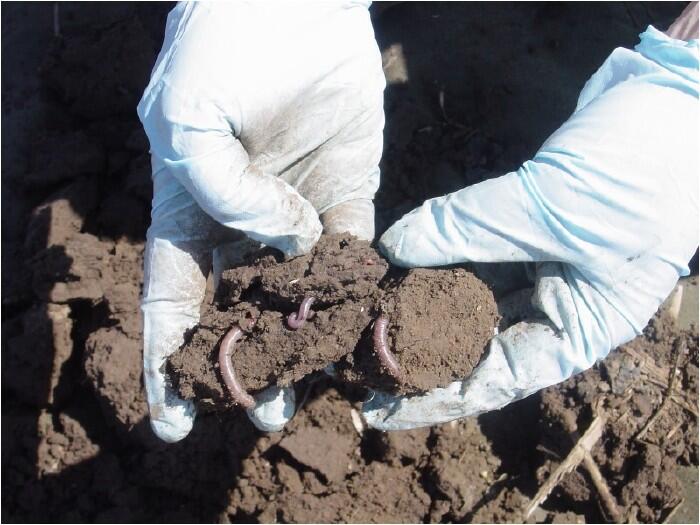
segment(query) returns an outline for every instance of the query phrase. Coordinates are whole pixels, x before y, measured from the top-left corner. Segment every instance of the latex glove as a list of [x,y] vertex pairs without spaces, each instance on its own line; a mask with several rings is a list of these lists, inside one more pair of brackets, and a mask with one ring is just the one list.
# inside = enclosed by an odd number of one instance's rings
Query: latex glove
[[583,88],[574,115],[548,139],[535,156],[515,172],[427,202],[395,223],[380,239],[380,247],[392,262],[406,267],[447,265],[469,261],[486,262],[526,261],[538,263],[533,303],[548,319],[516,324],[491,339],[487,354],[469,378],[409,399],[376,392],[362,409],[370,426],[387,430],[426,426],[496,409],[589,368],[612,349],[638,335],[681,276],[689,274],[687,264],[698,245],[698,83],[699,43],[672,39],[650,26],[634,50],[616,49]]
[[[144,315],[144,375],[153,431],[163,440],[173,442],[185,438],[193,424],[195,405],[177,398],[168,385],[164,370],[165,361],[183,342],[183,333],[198,322],[207,276],[212,267],[212,253],[217,253],[217,272],[241,255],[240,246],[251,239],[278,248],[290,257],[309,251],[324,228],[328,231],[346,231],[370,239],[374,236],[374,211],[372,200],[380,179],[378,166],[382,145],[384,76],[366,4],[358,3],[272,3],[179,3],[168,16],[164,44],[137,111],[151,143],[154,190],[151,225],[148,229],[142,307]],[[293,389],[270,389],[257,398],[258,406],[249,414],[258,428],[278,431],[294,413]]]

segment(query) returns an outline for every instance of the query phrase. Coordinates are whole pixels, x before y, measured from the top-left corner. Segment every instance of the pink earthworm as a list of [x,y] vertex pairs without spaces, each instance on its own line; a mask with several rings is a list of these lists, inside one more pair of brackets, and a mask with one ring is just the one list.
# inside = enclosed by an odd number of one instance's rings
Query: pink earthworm
[[290,329],[295,330],[299,329],[305,322],[310,316],[310,308],[316,298],[307,296],[300,304],[298,313],[296,312],[290,314],[287,318],[287,323]]
[[388,348],[387,334],[389,318],[382,314],[375,320],[373,334],[373,338],[374,350],[381,362],[391,375],[398,379],[402,376],[401,370],[395,356]]
[[239,381],[235,373],[231,359],[232,354],[235,344],[244,333],[238,325],[229,330],[221,342],[218,359],[222,377],[230,394],[234,401],[246,409],[251,409],[255,407],[256,403],[253,397],[249,395]]

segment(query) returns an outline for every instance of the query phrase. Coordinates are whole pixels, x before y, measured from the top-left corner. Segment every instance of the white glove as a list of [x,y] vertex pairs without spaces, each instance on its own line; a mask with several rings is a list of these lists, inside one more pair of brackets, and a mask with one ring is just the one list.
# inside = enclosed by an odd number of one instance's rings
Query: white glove
[[634,51],[617,48],[584,87],[573,116],[549,138],[534,157],[515,172],[427,202],[395,223],[380,239],[380,247],[392,262],[404,266],[437,266],[466,262],[537,261],[537,280],[532,303],[549,319],[516,324],[493,338],[485,358],[469,378],[409,399],[377,392],[362,408],[369,425],[385,430],[426,426],[496,409],[589,368],[612,349],[638,335],[681,276],[689,274],[687,264],[698,245],[698,112],[699,42],[675,40],[649,26]]
[[[379,162],[382,145],[384,79],[378,50],[365,3],[179,3],[168,16],[164,44],[137,111],[151,143],[154,190],[151,225],[147,237],[142,307],[144,314],[144,374],[152,427],[160,438],[171,443],[185,437],[193,426],[194,404],[178,399],[166,383],[164,362],[183,342],[183,333],[197,323],[213,253],[216,247],[219,262],[235,258],[235,244],[246,236],[279,249],[289,256],[305,253],[315,244],[323,229],[331,232],[346,231],[367,239],[374,237],[374,211],[372,200],[379,183]],[[293,389],[270,389],[259,396],[256,410],[249,412],[255,424],[263,430],[279,430],[294,413]]]

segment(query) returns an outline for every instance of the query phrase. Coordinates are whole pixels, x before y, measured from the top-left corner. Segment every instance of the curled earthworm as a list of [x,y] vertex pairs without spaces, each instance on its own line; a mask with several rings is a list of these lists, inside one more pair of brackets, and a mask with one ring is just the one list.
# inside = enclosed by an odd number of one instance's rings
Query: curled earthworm
[[221,342],[218,359],[221,373],[225,384],[230,394],[234,401],[246,409],[250,409],[254,408],[256,403],[253,397],[247,393],[245,389],[238,380],[232,365],[231,357],[235,344],[244,333],[238,325],[229,330]]
[[373,334],[373,338],[374,350],[381,362],[384,366],[395,379],[400,379],[402,374],[398,363],[395,357],[388,347],[387,334],[389,320],[383,313],[375,320]]
[[287,323],[290,329],[295,330],[299,329],[305,323],[306,319],[310,318],[310,308],[316,298],[307,296],[300,304],[298,313],[296,312],[290,314],[287,318]]

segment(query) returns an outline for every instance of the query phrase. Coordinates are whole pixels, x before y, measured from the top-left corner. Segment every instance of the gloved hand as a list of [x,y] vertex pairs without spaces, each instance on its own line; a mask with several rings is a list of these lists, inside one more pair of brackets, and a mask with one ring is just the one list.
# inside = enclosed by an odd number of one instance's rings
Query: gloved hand
[[[195,406],[178,398],[168,386],[164,370],[165,360],[182,344],[184,331],[196,325],[214,252],[216,272],[236,258],[236,249],[251,239],[278,248],[289,257],[305,253],[315,244],[323,229],[332,233],[347,231],[365,239],[374,238],[374,210],[372,200],[379,184],[379,162],[382,145],[384,76],[366,4],[358,3],[274,3],[179,3],[168,16],[164,43],[137,111],[151,143],[154,191],[151,225],[147,237],[142,308],[144,315],[144,374],[152,428],[160,438],[171,443],[185,437],[192,428]],[[248,412],[256,425],[263,430],[279,430],[294,413],[293,390],[272,388],[258,396],[256,409]]]
[[393,263],[407,267],[428,267],[467,262],[497,262],[520,261],[537,263],[533,304],[547,319],[518,323],[492,338],[486,356],[468,379],[410,398],[377,392],[363,405],[364,416],[371,427],[386,430],[427,426],[496,409],[589,368],[612,349],[638,335],[681,276],[689,274],[687,264],[698,245],[698,134],[699,42],[674,40],[650,26],[634,50],[616,49],[582,89],[574,115],[550,137],[533,158],[517,171],[426,202],[394,224],[380,239],[380,247]]

